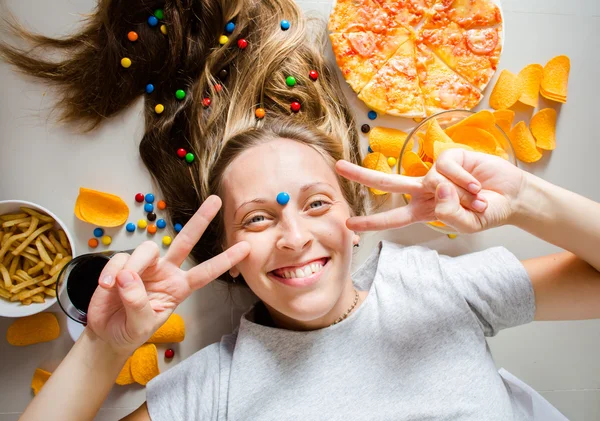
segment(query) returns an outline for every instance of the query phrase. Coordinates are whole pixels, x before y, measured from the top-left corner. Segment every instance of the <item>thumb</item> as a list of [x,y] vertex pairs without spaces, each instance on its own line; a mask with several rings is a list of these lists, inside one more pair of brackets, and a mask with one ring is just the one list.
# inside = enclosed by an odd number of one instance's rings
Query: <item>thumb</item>
[[118,292],[126,312],[127,319],[125,328],[131,339],[136,341],[140,339],[146,340],[152,332],[155,315],[150,303],[142,280],[136,272],[125,269],[119,272],[116,277],[116,283],[118,287]]
[[445,224],[455,228],[461,232],[467,233],[474,231],[472,224],[473,215],[461,206],[458,192],[454,185],[450,183],[440,183],[436,189],[436,201],[435,214],[438,219]]

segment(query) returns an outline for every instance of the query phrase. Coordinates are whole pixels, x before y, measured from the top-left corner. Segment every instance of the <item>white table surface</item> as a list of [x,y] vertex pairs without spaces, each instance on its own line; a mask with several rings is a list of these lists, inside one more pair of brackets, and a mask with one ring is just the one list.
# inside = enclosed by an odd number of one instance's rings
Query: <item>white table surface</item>
[[[144,216],[143,212],[133,204],[134,193],[153,191],[148,173],[139,158],[138,144],[143,132],[141,102],[89,134],[80,134],[75,129],[54,124],[48,112],[53,98],[50,89],[13,72],[7,65],[0,63],[0,199],[24,199],[46,206],[64,220],[76,238],[77,248],[85,252],[93,227],[76,220],[73,205],[80,186],[111,192],[124,198],[130,206],[132,221]],[[600,202],[600,140],[598,135],[600,87],[597,74],[600,63],[600,3],[596,0],[503,0],[507,40],[499,68],[517,72],[527,64],[538,62],[542,65],[558,54],[568,54],[572,62],[568,104],[559,107],[558,148],[536,164],[524,168],[552,182]],[[502,332],[489,342],[498,367],[503,367],[536,389],[572,420],[600,420],[600,321],[536,323]],[[0,339],[0,421],[15,421],[33,396],[29,385],[36,366],[53,372],[73,344],[67,332],[65,318],[56,304],[51,309],[60,319],[62,334],[56,341],[20,348],[12,347]],[[184,342],[175,346],[176,356],[170,363],[161,358],[165,346],[160,346],[160,366],[163,371],[229,332],[237,325],[241,313],[252,301],[250,294],[240,294],[231,304],[225,287],[213,283],[190,297],[177,311],[186,321],[187,335]],[[554,247],[510,226],[452,240],[421,225],[365,237],[356,264],[362,261],[381,237],[404,244],[422,244],[452,256],[499,245],[505,246],[522,259],[558,251]],[[2,0],[27,26],[48,35],[66,34],[74,29],[81,14],[90,12],[96,3],[92,0]],[[145,400],[144,388],[133,385],[113,388],[96,420],[115,420],[130,412]],[[142,234],[129,235],[122,229],[110,231],[115,249],[129,249],[146,239]],[[332,1],[298,0],[302,7],[326,15]],[[360,124],[367,122],[365,106],[345,87]],[[408,129],[415,123],[395,118],[379,118],[375,124]],[[3,336],[12,320],[0,317],[0,332]],[[532,110],[522,107],[518,116],[529,119]],[[489,91],[479,108],[487,108]],[[557,105],[541,101],[541,107]]]

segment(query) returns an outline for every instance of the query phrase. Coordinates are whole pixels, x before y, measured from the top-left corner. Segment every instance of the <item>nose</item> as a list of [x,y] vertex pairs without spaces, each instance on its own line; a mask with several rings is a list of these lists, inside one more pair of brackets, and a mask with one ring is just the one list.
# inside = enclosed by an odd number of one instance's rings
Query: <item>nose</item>
[[284,219],[280,225],[281,232],[277,242],[277,248],[281,250],[286,250],[300,251],[308,247],[313,242],[313,236],[308,222],[297,216],[289,216]]

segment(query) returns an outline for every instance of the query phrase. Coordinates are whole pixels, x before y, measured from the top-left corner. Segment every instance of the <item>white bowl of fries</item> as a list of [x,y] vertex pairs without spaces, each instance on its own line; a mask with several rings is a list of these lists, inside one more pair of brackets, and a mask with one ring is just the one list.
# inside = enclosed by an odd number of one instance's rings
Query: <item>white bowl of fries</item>
[[0,201],[0,316],[9,317],[23,317],[44,311],[56,302],[56,283],[61,269],[74,257],[74,242],[64,223],[51,212],[43,207],[30,202],[16,200]]

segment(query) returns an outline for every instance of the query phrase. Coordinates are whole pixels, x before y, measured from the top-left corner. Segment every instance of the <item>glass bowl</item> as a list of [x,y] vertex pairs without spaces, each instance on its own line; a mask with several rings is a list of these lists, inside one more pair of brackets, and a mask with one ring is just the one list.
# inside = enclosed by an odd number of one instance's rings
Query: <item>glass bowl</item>
[[[425,119],[408,135],[398,158],[397,171],[399,175],[405,175],[405,171],[402,164],[405,153],[412,151],[422,157],[423,155],[423,139],[431,120],[437,119],[440,126],[444,130],[450,126],[455,124],[476,113],[468,110],[451,110],[441,112]],[[504,131],[496,124],[491,134],[495,136],[497,143],[505,152],[504,158],[517,167],[516,155],[508,137]],[[458,234],[455,230],[439,221],[433,221],[424,224],[437,231],[446,234]],[[409,199],[406,194],[401,194],[405,204],[409,204]]]

